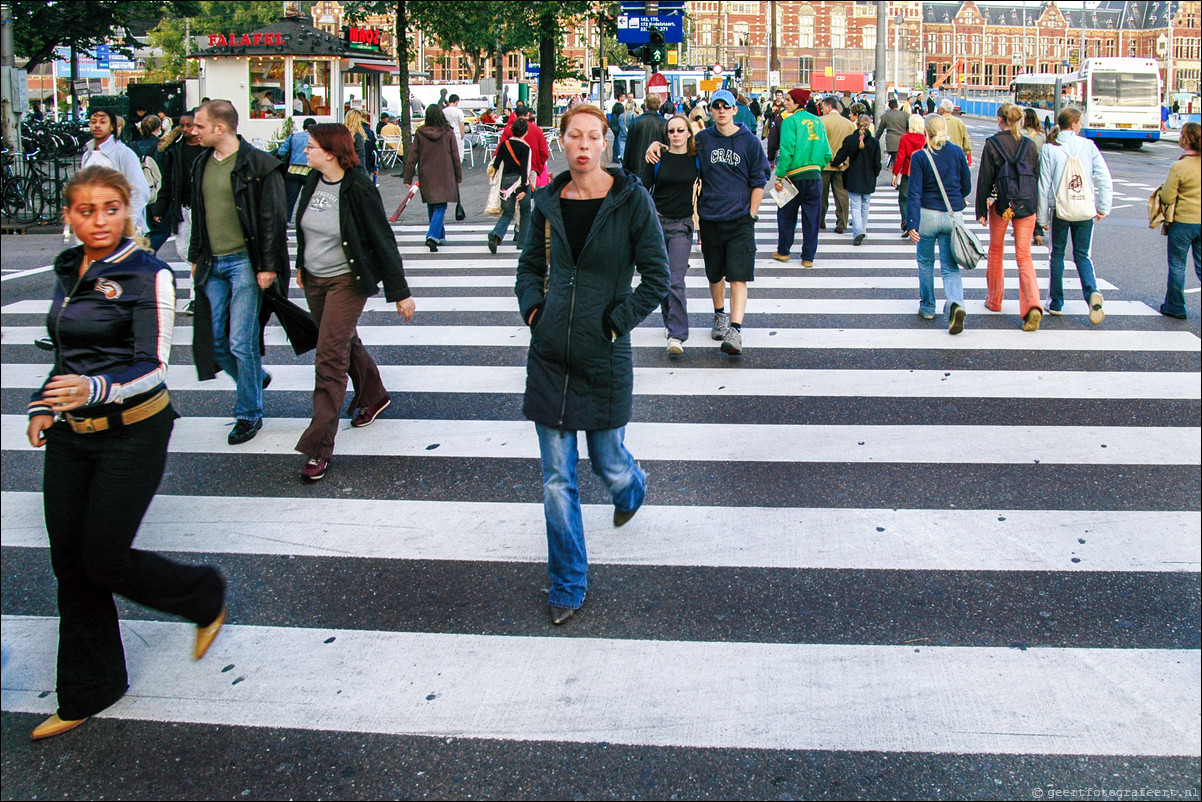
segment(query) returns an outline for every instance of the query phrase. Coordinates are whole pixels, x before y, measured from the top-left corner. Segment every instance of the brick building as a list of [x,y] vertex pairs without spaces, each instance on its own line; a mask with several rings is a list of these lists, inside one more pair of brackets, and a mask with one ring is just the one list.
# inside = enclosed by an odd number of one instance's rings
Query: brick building
[[[1023,72],[1057,72],[1088,57],[1131,56],[1154,58],[1161,62],[1166,91],[1199,92],[1200,23],[1202,0],[1096,0],[1059,6],[1055,0],[1013,0],[1006,2],[892,0],[888,3],[886,84],[914,88],[923,85],[929,64],[958,88],[1004,90],[1014,76]],[[681,50],[681,66],[742,68],[746,90],[767,90],[770,69],[779,70],[781,85],[836,89],[841,76],[862,76],[875,70],[876,4],[873,0],[778,0],[769,3],[746,0],[690,0],[686,4],[686,42]],[[456,50],[444,53],[430,37],[418,32],[411,43],[410,71],[435,83],[470,82],[474,76],[472,60]],[[563,53],[584,72],[598,63],[600,39],[592,24],[582,24],[581,29],[568,32]],[[342,25],[342,4],[333,0],[320,0],[311,10],[316,26],[338,34]],[[505,81],[525,80],[525,57],[518,52],[506,55]],[[382,16],[365,24],[385,30],[385,49],[393,53],[392,16]],[[482,66],[481,77],[492,77],[492,63]]]

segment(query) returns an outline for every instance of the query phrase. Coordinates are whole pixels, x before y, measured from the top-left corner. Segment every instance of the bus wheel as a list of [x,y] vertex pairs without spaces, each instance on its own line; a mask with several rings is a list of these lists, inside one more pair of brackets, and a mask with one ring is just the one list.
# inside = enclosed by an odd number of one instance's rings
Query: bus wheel
[[1140,149],[1143,143],[1139,140],[1125,140],[1122,144],[1124,149],[1129,149],[1133,150]]

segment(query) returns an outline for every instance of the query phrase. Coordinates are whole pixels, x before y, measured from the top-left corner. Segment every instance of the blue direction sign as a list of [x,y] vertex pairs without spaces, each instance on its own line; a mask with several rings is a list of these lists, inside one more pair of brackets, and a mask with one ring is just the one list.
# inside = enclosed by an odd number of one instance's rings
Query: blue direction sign
[[663,33],[665,42],[684,42],[683,14],[661,14],[657,16],[648,16],[623,13],[617,19],[617,39],[620,44],[644,44],[649,42],[648,29],[657,28]]

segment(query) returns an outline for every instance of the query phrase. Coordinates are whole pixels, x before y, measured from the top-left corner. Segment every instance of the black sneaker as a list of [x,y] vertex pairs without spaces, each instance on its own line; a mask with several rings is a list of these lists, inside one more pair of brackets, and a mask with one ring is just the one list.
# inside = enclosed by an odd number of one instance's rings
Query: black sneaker
[[262,427],[262,419],[251,421],[239,418],[228,436],[227,441],[229,445],[236,445],[244,443],[254,438]]
[[488,236],[488,246],[491,253],[496,254],[497,252],[497,247],[501,240],[494,234],[490,233]]
[[270,385],[272,381],[272,374],[264,370],[262,381],[262,389],[266,390]]
[[965,310],[960,304],[952,303],[950,309],[951,313],[950,317],[949,330],[949,335],[955,335],[959,334],[963,331],[966,314]]

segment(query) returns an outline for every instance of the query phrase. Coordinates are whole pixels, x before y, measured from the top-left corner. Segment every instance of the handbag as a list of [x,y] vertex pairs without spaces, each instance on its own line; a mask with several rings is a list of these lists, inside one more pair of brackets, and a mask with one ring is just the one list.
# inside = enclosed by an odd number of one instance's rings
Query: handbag
[[466,218],[466,212],[460,200],[457,200],[454,217],[456,221],[463,222]]
[[501,169],[495,169],[493,175],[490,179],[489,190],[486,203],[485,214],[490,217],[499,217],[502,213],[501,197],[503,173]]
[[951,235],[951,244],[953,260],[963,269],[968,270],[975,269],[980,261],[985,256],[985,252],[976,236],[961,223],[956,220],[939,172],[928,149],[923,148],[928,152],[928,159],[940,190],[948,213],[952,220],[953,228]]

